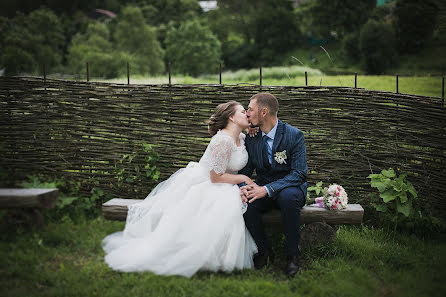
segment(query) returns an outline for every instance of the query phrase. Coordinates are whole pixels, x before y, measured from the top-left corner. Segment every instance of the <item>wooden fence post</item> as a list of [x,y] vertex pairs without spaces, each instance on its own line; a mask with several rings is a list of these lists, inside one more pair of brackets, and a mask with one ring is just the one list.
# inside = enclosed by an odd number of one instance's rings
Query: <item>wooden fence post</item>
[[355,90],[357,87],[357,73],[355,73]]
[[442,79],[442,102],[444,106],[444,97],[445,99],[444,92],[445,83],[445,79],[443,76]]
[[170,87],[171,84],[171,64],[172,63],[168,62],[168,83]]
[[219,67],[219,84],[222,84],[222,65],[220,62]]
[[260,80],[260,89],[262,89],[262,65],[260,65],[260,74],[259,72]]
[[399,91],[399,76],[397,73],[396,78],[396,92],[398,95]]
[[43,72],[44,84],[44,89],[46,92],[46,66],[47,65],[43,64],[43,70],[42,68]]
[[305,86],[308,86],[308,76],[306,70],[305,73]]
[[127,80],[128,86],[130,83],[130,73],[129,62],[127,62]]
[[90,63],[86,62],[86,72],[87,82],[89,82],[89,64]]

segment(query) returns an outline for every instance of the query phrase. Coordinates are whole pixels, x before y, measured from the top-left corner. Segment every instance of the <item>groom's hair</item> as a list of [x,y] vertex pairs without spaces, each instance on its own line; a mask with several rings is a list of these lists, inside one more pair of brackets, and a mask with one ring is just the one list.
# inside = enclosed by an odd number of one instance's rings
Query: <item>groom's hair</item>
[[257,104],[260,110],[265,107],[268,109],[271,114],[277,116],[277,113],[279,109],[279,106],[277,98],[273,95],[269,93],[258,93],[251,97],[250,100],[256,99]]

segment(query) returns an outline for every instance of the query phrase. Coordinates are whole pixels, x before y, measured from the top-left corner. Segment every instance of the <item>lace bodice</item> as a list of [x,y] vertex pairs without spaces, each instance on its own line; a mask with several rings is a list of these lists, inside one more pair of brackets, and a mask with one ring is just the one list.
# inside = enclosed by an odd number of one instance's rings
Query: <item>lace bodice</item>
[[199,164],[206,167],[210,170],[214,170],[217,174],[224,173],[231,173],[235,174],[245,166],[248,160],[248,154],[245,147],[245,135],[241,133],[240,136],[240,146],[236,145],[232,137],[224,132],[218,131],[216,135],[213,136],[205,152],[200,160]]

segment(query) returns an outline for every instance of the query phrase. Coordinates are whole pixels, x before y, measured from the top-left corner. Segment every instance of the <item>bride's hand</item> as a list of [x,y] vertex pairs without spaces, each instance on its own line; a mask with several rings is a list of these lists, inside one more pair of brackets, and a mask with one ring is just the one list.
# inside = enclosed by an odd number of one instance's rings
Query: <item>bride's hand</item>
[[254,137],[256,134],[257,136],[258,130],[259,132],[259,127],[251,128],[252,127],[246,129],[247,134],[249,134],[249,136]]
[[244,182],[247,184],[245,185],[248,185],[254,183],[252,179],[248,177],[247,176]]

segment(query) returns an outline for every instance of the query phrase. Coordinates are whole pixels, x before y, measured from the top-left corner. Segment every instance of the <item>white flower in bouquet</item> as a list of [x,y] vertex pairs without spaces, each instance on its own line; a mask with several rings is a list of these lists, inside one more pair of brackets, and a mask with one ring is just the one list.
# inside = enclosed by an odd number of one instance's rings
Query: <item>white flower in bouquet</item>
[[325,187],[324,203],[325,207],[326,207],[331,210],[340,210],[345,209],[348,203],[348,197],[346,192],[344,188],[341,186],[337,184],[333,184],[326,188]]

